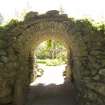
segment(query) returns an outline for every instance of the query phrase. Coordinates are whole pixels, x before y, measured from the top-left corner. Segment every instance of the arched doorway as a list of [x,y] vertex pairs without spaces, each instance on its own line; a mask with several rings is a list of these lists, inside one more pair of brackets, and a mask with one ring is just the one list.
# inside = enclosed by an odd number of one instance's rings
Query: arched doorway
[[[34,50],[38,45],[38,44],[44,40],[52,39],[55,40],[59,40],[63,42],[67,48],[69,57],[68,55],[68,59],[68,60],[70,68],[72,67],[73,72],[76,84],[79,83],[79,77],[77,67],[78,69],[78,57],[77,59],[79,52],[78,54],[76,51],[78,50],[78,52],[80,51],[77,48],[78,48],[76,44],[78,43],[74,43],[73,35],[67,32],[67,28],[61,23],[53,21],[41,21],[31,26],[24,31],[19,37],[16,42],[13,46],[17,45],[16,46],[16,51],[17,49],[20,53],[20,60],[21,64],[20,68],[21,74],[20,72],[17,81],[19,81],[18,83],[16,82],[17,85],[16,91],[15,93],[17,98],[16,97],[17,102],[15,103],[21,102],[20,99],[22,100],[19,95],[21,95],[22,96],[23,89],[25,90],[27,84],[28,86],[30,79],[31,73],[33,69]],[[70,63],[75,64],[75,66],[71,65],[72,64]],[[70,62],[71,59],[69,59],[70,57],[72,58],[72,62],[71,60]],[[26,84],[23,84],[25,80],[26,81],[28,81],[24,83]],[[24,73],[24,78],[23,78],[22,74],[23,75]],[[74,58],[74,56],[76,60],[73,60]],[[21,87],[22,87],[22,91],[21,89],[20,89]],[[23,88],[22,86],[23,85],[24,85]],[[19,89],[18,91],[17,89]],[[19,101],[18,99],[19,97]],[[71,56],[72,55],[72,57]]]
[[[8,48],[9,57],[10,61],[12,58],[12,61],[17,63],[17,65],[15,68],[16,71],[15,72],[16,75],[13,80],[14,80],[14,85],[13,94],[12,96],[14,97],[13,100],[16,105],[23,105],[24,101],[23,101],[26,96],[25,94],[27,91],[29,87],[29,85],[31,81],[31,77],[33,69],[34,50],[39,44],[45,40],[50,40],[48,39],[57,40],[63,42],[67,50],[68,54],[68,67],[72,69],[74,80],[74,84],[78,91],[80,88],[80,83],[81,69],[80,61],[83,56],[84,58],[87,53],[84,48],[84,46],[85,46],[83,41],[81,41],[81,36],[75,31],[70,27],[71,23],[67,15],[59,15],[58,11],[52,11],[44,15],[38,15],[35,13],[28,14],[25,19],[24,22],[21,23],[21,22],[14,28],[12,28],[11,33],[12,34],[7,34],[8,41],[11,46],[11,47]],[[78,36],[78,37],[76,36],[77,34]]]
[[[67,57],[67,50],[63,44],[63,43],[58,41],[49,39],[49,40],[43,42],[39,44],[37,48],[35,50],[35,55],[34,66],[33,64],[34,68],[32,77],[33,81],[30,85],[32,86],[33,85],[42,84],[44,85],[53,84],[57,85],[65,83],[64,82],[64,78],[70,70],[69,71],[65,70],[65,66],[67,69],[67,62],[68,64]],[[70,75],[69,73],[68,75]]]

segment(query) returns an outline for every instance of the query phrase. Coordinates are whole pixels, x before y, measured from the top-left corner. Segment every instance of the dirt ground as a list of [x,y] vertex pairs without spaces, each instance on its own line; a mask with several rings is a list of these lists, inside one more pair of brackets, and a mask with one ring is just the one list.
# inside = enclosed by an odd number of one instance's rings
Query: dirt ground
[[65,84],[57,85],[52,84],[45,86],[42,84],[37,85],[39,86],[30,86],[30,93],[29,91],[28,96],[27,100],[26,105],[79,105],[78,103],[78,99],[77,94],[75,90],[75,89],[72,84],[64,83]]

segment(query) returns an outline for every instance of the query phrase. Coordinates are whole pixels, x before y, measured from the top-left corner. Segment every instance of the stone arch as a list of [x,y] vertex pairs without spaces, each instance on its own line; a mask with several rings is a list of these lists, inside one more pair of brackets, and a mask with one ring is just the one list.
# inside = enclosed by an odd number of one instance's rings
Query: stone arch
[[[48,39],[60,40],[60,41],[64,42],[66,47],[67,47],[68,51],[69,66],[72,66],[73,74],[75,79],[74,83],[79,93],[76,95],[81,98],[80,103],[81,105],[85,105],[89,103],[89,105],[91,105],[91,100],[94,104],[97,100],[97,105],[100,104],[104,105],[105,101],[104,102],[105,97],[104,90],[105,89],[99,90],[99,85],[97,85],[94,79],[99,79],[97,80],[102,81],[97,77],[97,73],[99,77],[101,74],[104,79],[103,73],[105,69],[100,69],[105,66],[104,60],[104,56],[101,61],[99,55],[99,54],[103,57],[105,51],[101,48],[104,44],[104,38],[103,38],[96,33],[99,31],[92,31],[92,33],[90,27],[87,32],[83,31],[89,26],[85,26],[84,22],[80,22],[80,24],[78,25],[78,20],[77,23],[72,21],[72,19],[68,18],[66,14],[59,14],[59,12],[55,10],[53,11],[49,11],[45,14],[39,15],[35,12],[31,12],[27,14],[24,20],[24,21],[19,23],[14,26],[11,26],[8,30],[4,31],[5,36],[0,35],[0,67],[0,83],[2,83],[0,86],[0,103],[8,103],[12,102],[16,105],[24,105],[24,98],[25,94],[27,91],[30,81],[30,76],[32,72],[33,68],[33,52],[36,46],[41,42]],[[78,26],[81,25],[83,27],[82,28]],[[97,90],[95,87],[97,86]],[[99,60],[100,62],[96,61]]]
[[[11,42],[11,47],[17,52],[19,53],[19,58],[17,62],[21,63],[19,68],[18,75],[16,81],[16,87],[15,94],[17,98],[16,99],[16,103],[21,104],[17,102],[22,102],[22,94],[23,90],[18,88],[23,88],[25,90],[26,86],[29,85],[30,77],[31,73],[33,69],[33,56],[35,47],[37,47],[39,43],[45,40],[50,39],[58,40],[64,42],[64,43],[68,50],[68,54],[70,59],[69,60],[69,67],[70,65],[71,60],[70,55],[71,57],[70,53],[72,52],[72,58],[73,66],[72,66],[74,78],[75,78],[75,83],[78,89],[80,88],[79,84],[80,80],[79,67],[80,69],[78,62],[79,64],[79,56],[81,55],[79,46],[78,45],[83,42],[78,42],[78,40],[76,40],[74,36],[70,31],[65,23],[69,22],[67,17],[65,22],[65,20],[63,21],[62,19],[59,23],[59,18],[55,19],[57,20],[51,19],[44,20],[47,18],[43,18],[43,19],[38,20],[34,20],[36,21],[32,23],[27,25],[26,29],[25,27],[24,29],[19,36],[15,36],[13,37],[17,39],[12,43]],[[13,30],[17,30],[17,28]],[[26,81],[25,84],[24,83],[24,81]],[[24,86],[22,87],[23,84]],[[24,78],[23,76],[24,74]],[[17,37],[19,38],[16,38]]]

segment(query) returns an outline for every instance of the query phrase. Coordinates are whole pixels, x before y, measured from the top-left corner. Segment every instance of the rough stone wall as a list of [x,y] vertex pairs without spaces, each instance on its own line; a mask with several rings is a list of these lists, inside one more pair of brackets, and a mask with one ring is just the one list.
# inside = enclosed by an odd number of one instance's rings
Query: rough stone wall
[[83,28],[79,29],[78,22],[77,20],[77,26],[79,30],[80,34],[81,38],[85,45],[84,48],[86,48],[86,53],[84,56],[80,57],[80,66],[81,64],[79,71],[80,69],[82,91],[81,94],[81,105],[104,105],[105,103],[105,72],[105,32],[98,31],[95,27],[91,27],[87,25],[86,26],[86,22],[82,22],[81,20],[81,26],[85,28]]
[[74,77],[74,84],[78,90],[79,91],[77,94],[80,99],[80,105],[104,105],[105,103],[105,32],[103,32],[92,26],[88,21],[84,20],[79,20],[75,21],[72,19],[67,17],[67,15],[63,14],[60,15],[58,11],[49,11],[45,14],[40,15],[39,16],[37,12],[31,12],[27,14],[23,22],[16,22],[16,23],[4,28],[0,28],[0,105],[3,103],[13,103],[17,105],[23,105],[24,103],[23,99],[24,97],[30,82],[30,78],[33,68],[33,52],[36,46],[41,42],[48,39],[52,39],[59,40],[65,43],[66,48],[67,46],[68,52],[72,51],[72,62],[69,58],[70,66],[72,69]]

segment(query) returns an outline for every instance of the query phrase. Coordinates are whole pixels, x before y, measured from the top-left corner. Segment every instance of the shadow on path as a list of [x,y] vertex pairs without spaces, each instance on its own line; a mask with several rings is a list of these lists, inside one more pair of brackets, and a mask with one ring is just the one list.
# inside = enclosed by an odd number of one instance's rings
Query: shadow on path
[[78,105],[80,104],[76,101],[78,100],[77,94],[75,90],[75,89],[71,83],[63,83],[65,84],[58,85],[52,84],[45,86],[42,84],[40,84],[36,86],[30,86],[30,92],[28,94],[28,98],[26,103],[28,103],[25,105]]

